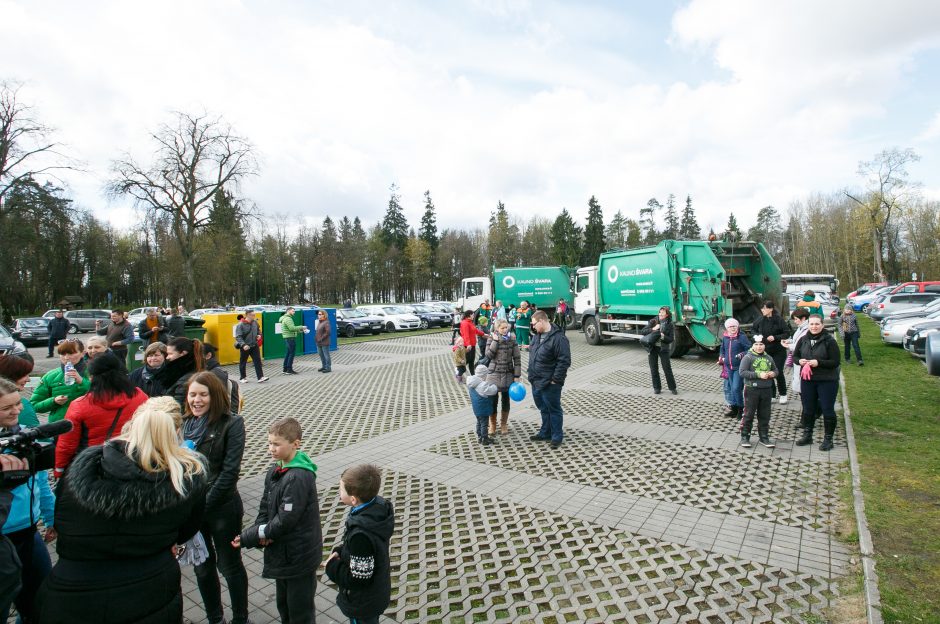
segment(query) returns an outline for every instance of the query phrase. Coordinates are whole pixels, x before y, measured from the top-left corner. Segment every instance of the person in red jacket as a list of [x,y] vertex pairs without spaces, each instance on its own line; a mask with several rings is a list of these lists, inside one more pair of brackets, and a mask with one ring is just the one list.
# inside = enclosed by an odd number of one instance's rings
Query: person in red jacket
[[464,342],[466,349],[466,358],[468,370],[473,371],[476,358],[476,352],[477,336],[483,336],[487,335],[475,325],[472,318],[474,313],[471,309],[463,312],[462,319],[460,325],[460,335]]
[[71,402],[65,417],[74,424],[72,430],[60,436],[57,441],[54,473],[57,478],[62,477],[77,454],[86,447],[99,446],[108,440],[121,434],[124,424],[130,420],[138,407],[148,400],[148,396],[131,382],[119,358],[109,352],[89,362],[88,370],[91,377],[89,393]]

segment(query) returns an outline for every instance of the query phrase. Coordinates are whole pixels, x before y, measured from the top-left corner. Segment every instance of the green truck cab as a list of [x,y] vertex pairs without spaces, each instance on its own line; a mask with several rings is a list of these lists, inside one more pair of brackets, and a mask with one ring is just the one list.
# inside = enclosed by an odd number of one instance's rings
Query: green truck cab
[[464,278],[461,283],[461,295],[456,303],[459,310],[476,310],[485,300],[492,304],[499,300],[507,307],[511,304],[517,307],[523,301],[552,315],[559,301],[563,298],[569,306],[567,327],[573,327],[575,321],[572,306],[572,269],[564,266],[552,267],[516,267],[494,268],[492,277],[478,277]]
[[[758,318],[763,300],[770,299],[783,306],[781,274],[779,268],[762,244],[748,241],[683,241],[665,240],[654,246],[603,253],[593,274],[595,305],[578,310],[586,340],[591,344],[601,344],[605,339],[619,337],[640,339],[640,331],[650,318],[656,316],[661,305],[672,309],[677,338],[671,346],[673,357],[680,357],[696,344],[706,349],[715,349],[720,345],[724,321],[731,315],[747,326]],[[589,284],[591,268],[579,270],[579,283]]]

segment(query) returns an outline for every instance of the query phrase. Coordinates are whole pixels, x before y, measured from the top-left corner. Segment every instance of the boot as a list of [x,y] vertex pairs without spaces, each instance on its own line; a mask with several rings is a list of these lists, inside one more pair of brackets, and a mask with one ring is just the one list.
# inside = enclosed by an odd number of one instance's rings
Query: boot
[[496,434],[497,420],[497,413],[492,413],[489,418],[488,435],[492,436]]
[[508,434],[508,424],[509,412],[502,412],[501,416],[500,425],[500,434],[504,435]]
[[827,419],[824,423],[824,439],[819,449],[823,451],[828,451],[834,448],[833,439],[836,426],[836,422],[834,418],[832,419]]
[[735,414],[735,407],[730,405],[726,405],[726,408],[723,414],[726,417],[733,417]]
[[801,438],[794,443],[798,446],[804,446],[808,445],[812,443],[812,428],[808,427],[803,427],[803,434]]
[[827,435],[824,438],[823,442],[819,445],[819,450],[824,451],[829,451],[833,449],[833,441],[832,437]]

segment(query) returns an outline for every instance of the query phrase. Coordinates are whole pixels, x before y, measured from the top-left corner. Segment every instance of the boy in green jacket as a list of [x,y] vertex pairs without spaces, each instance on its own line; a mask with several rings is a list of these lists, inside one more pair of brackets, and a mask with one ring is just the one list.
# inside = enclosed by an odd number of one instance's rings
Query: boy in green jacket
[[293,363],[295,358],[296,348],[296,338],[301,332],[305,333],[308,331],[306,326],[302,325],[295,325],[293,318],[294,311],[294,307],[288,307],[284,314],[279,320],[281,327],[281,333],[285,341],[286,347],[286,354],[283,363],[283,372],[286,374],[298,374],[293,369]]

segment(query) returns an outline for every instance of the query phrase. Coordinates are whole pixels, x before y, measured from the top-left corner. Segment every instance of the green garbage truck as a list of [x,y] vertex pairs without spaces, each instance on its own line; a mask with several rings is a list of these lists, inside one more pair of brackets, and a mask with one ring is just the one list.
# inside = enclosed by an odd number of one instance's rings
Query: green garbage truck
[[672,309],[677,337],[671,346],[673,357],[680,357],[696,344],[711,351],[720,345],[724,322],[730,316],[738,319],[745,328],[759,317],[762,302],[767,299],[775,301],[782,312],[786,312],[780,268],[761,243],[747,241],[685,241],[665,240],[654,246],[601,253],[597,266],[577,270],[577,302],[593,302],[593,306],[575,304],[581,317],[582,330],[588,343],[597,345],[610,338],[640,339],[640,331],[663,305]]
[[552,266],[550,267],[516,267],[494,268],[492,277],[472,277],[462,279],[460,297],[456,303],[459,310],[476,310],[486,299],[492,304],[499,300],[506,306],[511,304],[517,306],[524,300],[532,306],[547,311],[551,317],[560,299],[564,299],[568,305],[568,327],[574,327],[576,320],[573,313],[572,280],[573,270],[565,266]]

